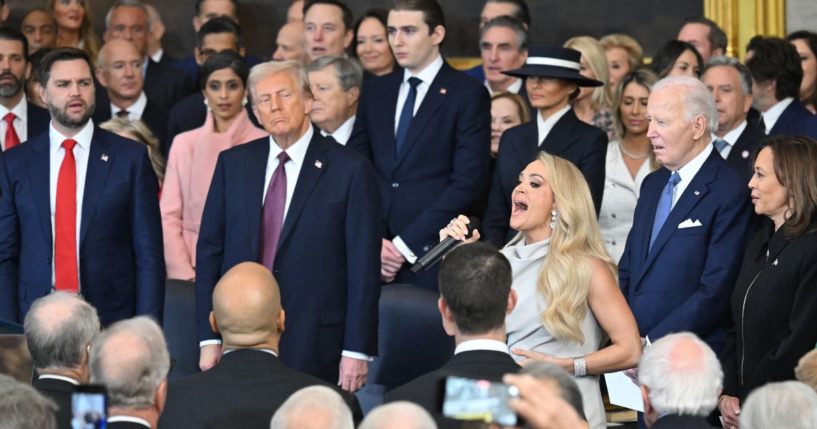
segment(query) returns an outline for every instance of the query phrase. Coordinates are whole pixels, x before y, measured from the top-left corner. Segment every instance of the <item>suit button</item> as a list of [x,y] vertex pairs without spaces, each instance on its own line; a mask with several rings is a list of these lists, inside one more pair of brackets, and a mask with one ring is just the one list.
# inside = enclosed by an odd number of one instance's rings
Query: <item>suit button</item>
[[399,188],[400,185],[399,182],[393,182],[391,185],[392,188]]
[[612,244],[614,246],[617,244],[616,241],[612,241],[611,245]]
[[430,247],[428,246],[424,246],[423,249],[423,251],[427,252],[428,250],[429,252]]
[[616,214],[614,213],[610,215],[612,216],[611,217],[614,219],[616,218]]

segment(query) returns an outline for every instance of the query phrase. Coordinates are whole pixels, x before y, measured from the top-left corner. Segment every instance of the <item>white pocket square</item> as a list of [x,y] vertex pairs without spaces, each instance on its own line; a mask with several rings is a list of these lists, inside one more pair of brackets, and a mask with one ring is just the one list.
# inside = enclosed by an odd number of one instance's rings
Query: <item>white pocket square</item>
[[689,228],[698,227],[702,226],[701,222],[696,219],[694,222],[691,218],[686,220],[678,225],[678,229],[682,229]]

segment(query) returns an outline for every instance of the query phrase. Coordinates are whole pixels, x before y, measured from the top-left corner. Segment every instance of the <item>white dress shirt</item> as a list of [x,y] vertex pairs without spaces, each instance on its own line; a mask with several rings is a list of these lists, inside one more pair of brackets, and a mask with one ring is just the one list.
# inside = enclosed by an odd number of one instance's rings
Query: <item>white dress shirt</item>
[[155,62],[157,63],[161,62],[164,53],[163,48],[161,48],[152,55],[150,55],[150,59]]
[[706,160],[714,149],[713,144],[707,144],[703,151],[677,171],[682,180],[676,185],[673,197],[672,206],[673,208],[681,196],[705,162]]
[[38,377],[38,379],[42,380],[43,379],[50,379],[59,380],[70,383],[71,384],[77,386],[81,383],[78,381],[69,377],[57,375],[49,374],[43,374]]
[[139,96],[137,100],[131,105],[123,109],[119,107],[112,103],[110,103],[110,107],[112,116],[110,117],[114,118],[117,117],[118,112],[125,110],[129,113],[127,117],[130,121],[140,120],[142,116],[148,100],[143,90]]
[[107,419],[107,423],[124,422],[128,422],[132,423],[139,424],[148,428],[152,428],[149,422],[141,418],[136,417],[132,416],[118,415],[116,416],[112,416]]
[[736,127],[730,131],[726,133],[723,137],[718,137],[712,133],[712,139],[713,143],[716,139],[720,139],[726,141],[727,145],[726,144],[722,150],[718,151],[724,159],[727,159],[732,149],[741,135],[745,129],[748,123],[746,120],[745,120]]
[[334,132],[330,133],[321,130],[321,134],[324,136],[329,136],[333,138],[340,144],[345,146],[351,136],[351,135],[356,117],[357,116],[353,115],[337,128]]
[[544,141],[547,137],[554,126],[573,106],[568,105],[554,113],[546,119],[543,119],[541,115],[538,111],[536,112],[538,136],[538,146],[541,146]]
[[476,339],[464,341],[456,346],[454,353],[455,355],[463,352],[483,350],[501,352],[510,355],[509,349],[507,344],[496,340],[486,339]]
[[[517,78],[504,92],[515,94],[519,94],[523,84],[523,80]],[[492,98],[495,93],[486,78],[484,84]]]
[[[86,125],[72,138],[78,143],[73,147],[76,169],[76,225],[77,263],[78,273],[81,272],[79,259],[80,229],[82,214],[82,205],[85,186],[85,180],[89,158],[89,154],[94,128],[93,121],[89,119]],[[51,215],[52,237],[55,237],[55,223],[56,205],[57,185],[60,168],[65,155],[65,150],[62,146],[63,142],[68,139],[54,128],[52,123],[49,127],[50,177],[50,209]],[[55,281],[55,263],[52,263],[52,286]],[[54,247],[52,239],[52,261],[54,261]],[[81,291],[81,275],[77,282]]]
[[7,123],[3,118],[10,112],[16,116],[13,122],[13,125],[20,142],[20,143],[27,142],[27,99],[24,93],[21,99],[11,110],[0,104],[0,143],[2,146],[2,150],[6,150],[5,141],[7,127]]
[[792,97],[786,97],[771,107],[765,112],[762,113],[762,117],[765,125],[764,133],[768,135],[771,130],[786,108],[793,102],[794,98]]

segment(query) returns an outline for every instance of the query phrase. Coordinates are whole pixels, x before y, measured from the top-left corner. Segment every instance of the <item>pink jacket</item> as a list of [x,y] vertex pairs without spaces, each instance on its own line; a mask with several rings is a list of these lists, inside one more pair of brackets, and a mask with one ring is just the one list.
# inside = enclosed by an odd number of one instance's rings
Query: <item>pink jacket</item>
[[176,136],[171,146],[160,203],[164,242],[164,253],[168,278],[190,280],[195,278],[196,244],[205,202],[219,153],[234,146],[268,136],[266,132],[254,126],[243,108],[239,115],[228,130],[223,133],[215,133],[213,115],[209,113],[203,126]]

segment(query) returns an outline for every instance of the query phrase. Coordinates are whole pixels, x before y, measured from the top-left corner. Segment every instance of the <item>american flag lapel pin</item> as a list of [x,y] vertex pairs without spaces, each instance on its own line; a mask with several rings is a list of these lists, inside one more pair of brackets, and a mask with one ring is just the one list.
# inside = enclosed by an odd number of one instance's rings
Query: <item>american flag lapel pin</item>
[[314,164],[316,168],[321,169],[322,169],[322,165],[323,165],[321,161],[320,160],[316,160]]
[[104,162],[107,162],[109,159],[108,155],[103,153],[101,156],[101,160]]
[[696,190],[695,192],[694,190],[694,195],[699,196],[700,194],[700,192]]
[[441,93],[439,94],[445,95],[447,93],[447,89],[445,88],[441,88],[439,92]]

